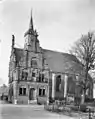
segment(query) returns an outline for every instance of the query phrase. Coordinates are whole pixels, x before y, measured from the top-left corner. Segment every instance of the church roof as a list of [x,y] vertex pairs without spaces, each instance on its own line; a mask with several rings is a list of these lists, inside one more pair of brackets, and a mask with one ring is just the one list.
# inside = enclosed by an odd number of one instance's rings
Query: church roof
[[[83,67],[82,65],[77,58],[73,55],[66,53],[59,52],[45,49],[42,49],[44,57],[46,60],[46,62],[50,70],[52,70],[54,72],[60,72],[72,74],[82,74],[83,76],[84,72]],[[24,49],[16,48],[14,48],[15,50],[16,59],[17,63],[21,60],[22,57],[24,57]]]
[[81,74],[83,70],[83,66],[82,65],[77,58],[73,55],[67,53],[63,53],[55,51],[54,51],[43,49],[44,56],[46,60],[46,62],[48,65],[48,66],[52,71],[57,72],[61,72],[75,74],[76,73],[77,74]]

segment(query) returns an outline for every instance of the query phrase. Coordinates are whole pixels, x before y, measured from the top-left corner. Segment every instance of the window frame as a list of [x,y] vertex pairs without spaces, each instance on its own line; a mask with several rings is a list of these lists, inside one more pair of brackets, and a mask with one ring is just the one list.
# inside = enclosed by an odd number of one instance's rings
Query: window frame
[[28,72],[24,71],[22,71],[22,74],[21,79],[24,80],[28,80]]
[[62,75],[57,75],[56,80],[56,85],[57,83],[56,88],[56,92],[60,92],[60,88],[59,90],[61,83],[61,79],[62,81],[61,76]]
[[31,60],[31,67],[37,67],[37,59],[33,58]]
[[39,96],[41,97],[45,97],[46,95],[46,89],[44,88],[39,88]]
[[[27,95],[27,91],[26,87],[19,87],[19,96],[26,96]],[[21,90],[21,91],[20,92],[20,90]]]

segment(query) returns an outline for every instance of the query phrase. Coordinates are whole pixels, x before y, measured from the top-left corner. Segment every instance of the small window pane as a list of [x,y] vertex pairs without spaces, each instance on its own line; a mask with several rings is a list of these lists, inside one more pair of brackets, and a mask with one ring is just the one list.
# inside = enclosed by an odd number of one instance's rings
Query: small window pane
[[42,74],[42,83],[44,80],[44,74]]
[[22,95],[22,88],[19,88],[19,95]]
[[26,95],[26,88],[23,88],[23,95]]
[[39,96],[41,96],[42,89],[39,88]]
[[32,73],[32,77],[35,77],[35,73],[33,71]]
[[43,96],[45,96],[45,89],[43,89]]

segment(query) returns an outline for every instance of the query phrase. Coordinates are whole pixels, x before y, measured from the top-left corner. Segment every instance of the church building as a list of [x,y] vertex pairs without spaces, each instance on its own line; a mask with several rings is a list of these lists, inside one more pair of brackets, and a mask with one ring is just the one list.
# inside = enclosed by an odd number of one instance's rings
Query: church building
[[[46,49],[45,49],[40,46],[40,42],[38,38],[38,34],[36,30],[34,29],[32,15],[31,16],[30,21],[29,28],[27,31],[24,35],[25,42],[24,45],[23,49],[15,47],[15,37],[16,36],[12,35],[12,42],[10,59],[9,64],[9,83],[8,100],[13,103],[16,104],[21,104],[19,103],[26,104],[30,104],[34,102],[37,103],[48,103],[50,98],[55,99],[63,99],[67,97],[68,95],[72,95],[74,96],[75,94],[80,95],[82,94],[82,90],[81,90],[80,86],[77,85],[79,80],[83,80],[84,78],[84,72],[82,64],[80,63],[76,57],[70,54],[66,53],[59,52]],[[92,80],[93,79],[89,78],[89,89],[87,93],[87,95],[91,98],[92,98],[93,90],[93,85]]]

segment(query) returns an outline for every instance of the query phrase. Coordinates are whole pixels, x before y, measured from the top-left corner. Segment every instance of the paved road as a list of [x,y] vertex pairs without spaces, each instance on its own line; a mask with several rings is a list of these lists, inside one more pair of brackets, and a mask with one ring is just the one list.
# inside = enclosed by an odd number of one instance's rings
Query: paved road
[[69,116],[60,115],[55,113],[49,112],[45,110],[44,110],[43,106],[35,105],[20,105],[6,104],[0,104],[0,119],[75,119],[77,118],[67,117]]

